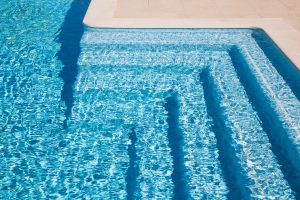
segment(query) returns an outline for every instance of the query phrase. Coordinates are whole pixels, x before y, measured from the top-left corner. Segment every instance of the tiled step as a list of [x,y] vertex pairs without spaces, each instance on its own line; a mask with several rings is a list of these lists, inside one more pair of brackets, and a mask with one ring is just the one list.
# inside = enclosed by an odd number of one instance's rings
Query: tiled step
[[225,122],[225,126],[231,130],[232,144],[236,155],[245,174],[245,186],[250,189],[250,196],[254,198],[265,198],[269,196],[273,196],[279,198],[293,198],[292,192],[281,171],[275,156],[271,150],[271,146],[267,135],[262,128],[256,112],[254,110],[242,85],[239,80],[234,67],[228,54],[225,53],[219,63],[214,64],[210,67],[209,78],[213,85],[215,100],[220,106],[222,117]]
[[189,194],[192,199],[201,199],[205,198],[212,199],[226,199],[228,191],[222,172],[221,165],[219,158],[219,152],[217,146],[217,139],[212,129],[212,121],[208,115],[204,96],[204,92],[199,79],[199,70],[195,70],[195,72],[189,75],[185,75],[185,80],[189,80],[178,85],[178,102],[180,103],[179,118],[179,126],[181,127],[183,138],[183,142],[182,146],[184,154],[184,162],[186,169],[186,177],[189,190]]

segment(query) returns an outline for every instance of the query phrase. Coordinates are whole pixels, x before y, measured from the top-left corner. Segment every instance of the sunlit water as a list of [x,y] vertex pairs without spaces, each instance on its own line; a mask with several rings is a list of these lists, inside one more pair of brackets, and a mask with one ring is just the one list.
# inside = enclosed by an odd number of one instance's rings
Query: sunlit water
[[222,199],[297,199],[300,194],[300,109],[299,95],[300,74],[260,30],[238,29],[84,29],[79,19],[89,3],[82,0],[61,0],[56,2],[15,0],[1,2],[0,63],[0,103],[1,107],[0,166],[0,199]]

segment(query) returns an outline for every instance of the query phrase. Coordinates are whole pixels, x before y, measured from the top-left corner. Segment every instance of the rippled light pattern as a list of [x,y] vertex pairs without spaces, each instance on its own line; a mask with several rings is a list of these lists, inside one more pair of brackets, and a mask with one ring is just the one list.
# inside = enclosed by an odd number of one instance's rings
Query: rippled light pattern
[[[253,34],[264,34],[258,30],[238,29],[93,29],[86,28],[80,44],[81,50],[78,65],[78,74],[72,89],[74,101],[71,114],[66,121],[66,104],[61,98],[64,83],[59,75],[64,66],[56,56],[61,46],[54,40],[72,2],[68,0],[53,1],[1,1],[0,36],[0,103],[1,107],[0,164],[0,199],[250,199],[295,199],[299,197],[300,169],[300,104],[297,86],[290,86],[265,54],[263,46],[254,39]],[[300,80],[298,75],[293,75],[295,84]]]
[[56,53],[60,50],[60,45],[54,41],[60,27],[64,20],[65,15],[71,4],[70,0],[50,1],[16,0],[5,0],[0,2],[0,44],[0,136],[0,199],[47,199],[58,195],[65,185],[60,179],[60,165],[61,154],[65,154],[59,145],[60,139],[66,134],[62,128],[64,117],[64,105],[61,99],[62,80],[58,76],[63,66],[56,58]]
[[[137,158],[135,162],[140,172],[137,178],[137,183],[134,193],[135,197],[148,199],[166,197],[171,198],[175,196],[174,188],[176,180],[171,178],[175,167],[174,157],[170,156],[172,151],[168,135],[168,127],[172,126],[168,120],[169,113],[165,106],[172,94],[177,93],[178,108],[174,108],[179,121],[178,125],[183,138],[182,147],[184,170],[175,173],[181,173],[185,184],[185,197],[195,199],[209,198],[244,197],[263,198],[271,196],[275,198],[293,198],[295,194],[283,173],[283,169],[278,162],[278,155],[273,152],[272,146],[279,147],[269,142],[269,136],[262,127],[260,119],[243,84],[237,72],[242,66],[233,63],[232,51],[238,51],[241,55],[236,52],[233,54],[244,57],[248,65],[244,66],[256,79],[270,106],[276,113],[278,118],[283,124],[287,140],[294,144],[291,150],[294,160],[299,158],[299,101],[268,60],[251,35],[255,32],[251,30],[100,30],[87,29],[81,43],[82,51],[79,63],[80,70],[76,85],[76,100],[74,110],[76,114],[70,122],[72,129],[76,124],[76,130],[88,126],[95,130],[110,132],[112,126],[107,124],[122,124],[121,132],[129,134],[133,127],[137,136],[136,149]],[[119,141],[125,140],[122,143],[126,149],[126,138],[123,138],[116,132],[109,134],[110,138],[120,137],[120,140],[108,141],[109,151],[115,156],[109,156],[112,160],[108,162],[110,166],[115,166],[113,158],[118,157],[125,167],[119,166],[118,180],[124,180],[129,161],[128,154],[121,154]],[[113,189],[119,196],[126,192],[126,182],[119,181],[117,190]],[[205,101],[213,101],[214,113],[221,123],[212,119],[207,109],[211,109]],[[211,99],[205,98],[205,90],[213,94]],[[223,159],[219,158],[221,153],[232,155]],[[213,130],[214,123],[222,125],[217,125],[219,135]],[[207,71],[205,80],[201,80],[202,71]],[[201,82],[210,82],[207,87]],[[297,161],[292,164],[297,170]],[[112,178],[112,174],[102,172]],[[228,146],[230,151],[221,146]],[[225,176],[226,170],[231,175]],[[273,95],[280,94],[280,98]]]

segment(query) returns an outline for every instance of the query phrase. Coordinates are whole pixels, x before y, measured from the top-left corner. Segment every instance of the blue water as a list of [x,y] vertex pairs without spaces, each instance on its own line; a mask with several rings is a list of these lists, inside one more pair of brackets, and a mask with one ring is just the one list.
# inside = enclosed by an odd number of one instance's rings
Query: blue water
[[263,32],[257,29],[91,29],[83,26],[81,22],[89,4],[88,0],[61,0],[53,2],[41,0],[5,0],[0,3],[0,43],[0,103],[1,107],[0,164],[0,199],[300,199],[300,73]]

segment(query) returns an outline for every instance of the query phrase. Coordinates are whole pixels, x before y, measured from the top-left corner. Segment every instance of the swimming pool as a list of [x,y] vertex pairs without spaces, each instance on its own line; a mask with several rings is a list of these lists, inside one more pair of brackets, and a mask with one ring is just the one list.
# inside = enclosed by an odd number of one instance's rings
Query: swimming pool
[[[12,1],[1,11],[17,17],[9,19],[25,19],[19,30],[13,21],[1,18],[6,26],[0,37],[2,44],[0,58],[1,91],[4,95],[0,99],[2,105],[0,148],[0,198],[110,199],[248,199],[252,198],[295,199],[300,196],[300,74],[263,32],[258,29],[83,29],[80,21],[88,4],[86,1],[59,1],[65,10],[50,3],[41,1],[35,2],[35,9],[26,1]],[[27,9],[21,10],[15,9],[17,5]],[[41,29],[42,25],[51,29]],[[49,12],[54,15],[42,15]],[[26,10],[28,15],[22,14]]]

